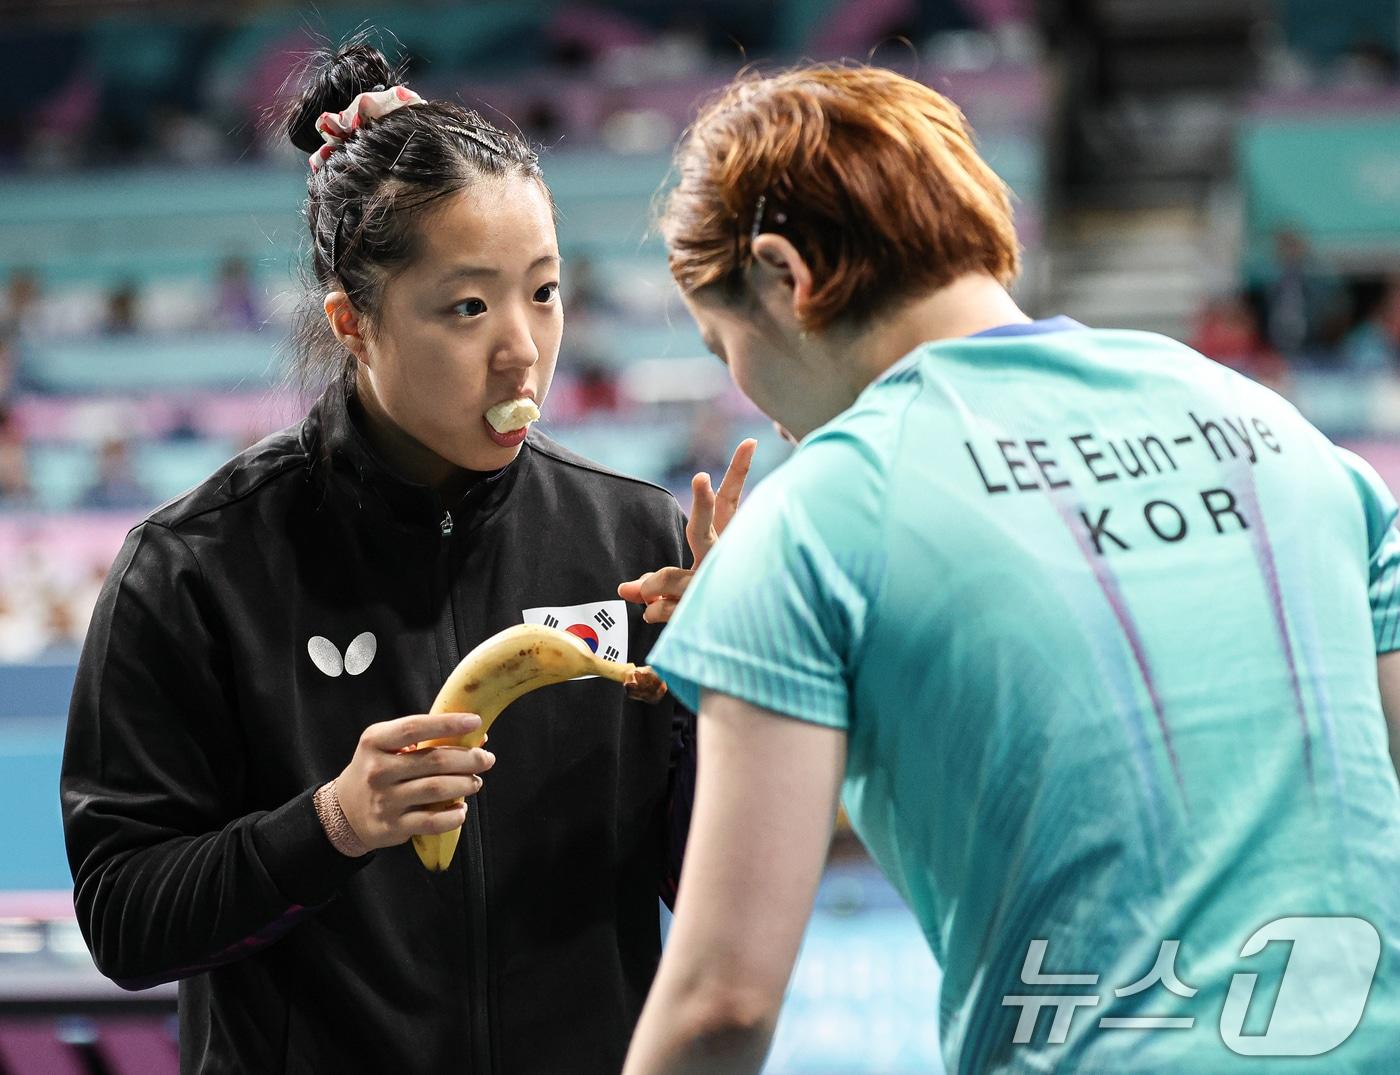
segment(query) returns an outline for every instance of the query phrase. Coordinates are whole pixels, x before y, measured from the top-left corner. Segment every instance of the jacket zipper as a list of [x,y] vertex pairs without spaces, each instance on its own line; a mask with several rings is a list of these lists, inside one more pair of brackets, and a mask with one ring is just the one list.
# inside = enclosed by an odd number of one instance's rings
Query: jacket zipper
[[[467,820],[463,827],[462,849],[465,853],[463,875],[471,950],[470,957],[470,1010],[472,1070],[477,1075],[490,1075],[493,1071],[490,1031],[490,995],[488,975],[486,900],[481,825],[482,803],[474,799],[469,805]],[[448,599],[447,630],[451,656],[455,662],[461,658],[456,629],[456,606],[452,567],[452,538],[455,526],[450,510],[444,510],[439,524],[443,540],[440,562]]]

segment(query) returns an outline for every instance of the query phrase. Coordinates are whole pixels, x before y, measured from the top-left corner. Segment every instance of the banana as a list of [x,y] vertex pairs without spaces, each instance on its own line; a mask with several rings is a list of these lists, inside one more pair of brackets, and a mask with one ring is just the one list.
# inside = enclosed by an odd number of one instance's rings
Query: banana
[[[487,639],[468,653],[448,676],[430,709],[430,713],[459,712],[477,713],[483,720],[479,730],[461,738],[435,739],[418,744],[415,749],[446,745],[466,747],[480,746],[496,717],[516,699],[535,689],[590,674],[627,684],[636,684],[640,672],[634,664],[620,664],[597,657],[581,639],[558,629],[540,625],[525,624],[506,629]],[[445,871],[453,858],[460,834],[460,828],[443,834],[414,835],[413,844],[420,859],[430,871]]]
[[534,401],[526,397],[516,399],[496,404],[486,412],[485,417],[497,433],[506,434],[527,426],[540,418],[540,411]]

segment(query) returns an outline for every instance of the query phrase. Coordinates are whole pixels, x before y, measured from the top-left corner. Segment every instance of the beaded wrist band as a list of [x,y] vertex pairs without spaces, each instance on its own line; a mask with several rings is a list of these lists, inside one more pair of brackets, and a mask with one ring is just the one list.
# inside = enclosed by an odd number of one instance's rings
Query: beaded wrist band
[[357,858],[367,854],[369,850],[353,830],[341,806],[334,780],[318,788],[313,797],[315,811],[330,842],[340,853],[348,857]]

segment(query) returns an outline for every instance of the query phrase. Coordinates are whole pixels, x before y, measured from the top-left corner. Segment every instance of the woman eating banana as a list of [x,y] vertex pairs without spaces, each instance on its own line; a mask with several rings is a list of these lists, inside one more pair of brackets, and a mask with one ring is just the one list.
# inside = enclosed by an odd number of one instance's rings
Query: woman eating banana
[[[306,209],[312,262],[311,303],[297,338],[300,362],[329,385],[303,422],[258,444],[132,530],[103,590],[77,674],[62,779],[62,804],[80,926],[101,971],[130,989],[179,979],[183,1072],[617,1072],[660,954],[657,895],[672,890],[688,813],[689,719],[668,700],[650,707],[595,677],[523,697],[482,748],[411,748],[479,730],[477,714],[426,710],[466,651],[513,624],[539,624],[569,632],[605,661],[642,663],[658,630],[616,597],[616,581],[687,555],[681,511],[662,489],[608,472],[538,433],[561,341],[560,263],[550,196],[530,147],[457,104],[419,100],[375,50],[357,43],[324,60],[289,117],[289,138],[311,156]],[[407,842],[462,830],[446,871],[427,871]]]
[[959,110],[934,91],[886,70],[816,66],[738,81],[702,112],[681,147],[661,224],[674,274],[703,336],[753,402],[801,441],[793,456],[755,491],[697,572],[655,573],[628,591],[670,621],[650,660],[674,692],[699,712],[700,768],[675,921],[624,1074],[759,1072],[822,870],[840,792],[855,830],[916,917],[943,971],[940,999],[928,1003],[949,1072],[1391,1071],[1400,1033],[1400,797],[1386,731],[1400,726],[1400,547],[1396,504],[1369,466],[1333,446],[1275,394],[1161,336],[1028,318],[1007,293],[1019,265],[1007,190],[978,155]]

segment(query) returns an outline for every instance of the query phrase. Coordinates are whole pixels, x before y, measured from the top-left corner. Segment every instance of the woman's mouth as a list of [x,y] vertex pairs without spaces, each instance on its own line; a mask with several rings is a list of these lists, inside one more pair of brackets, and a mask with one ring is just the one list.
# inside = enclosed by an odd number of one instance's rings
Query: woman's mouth
[[516,447],[525,439],[529,425],[540,418],[540,411],[532,398],[521,396],[494,405],[485,412],[484,419],[488,432],[493,441],[503,447]]
[[509,448],[517,447],[525,440],[528,433],[528,425],[506,433],[501,433],[494,429],[489,421],[483,418],[483,423],[489,436],[493,442],[502,447]]

